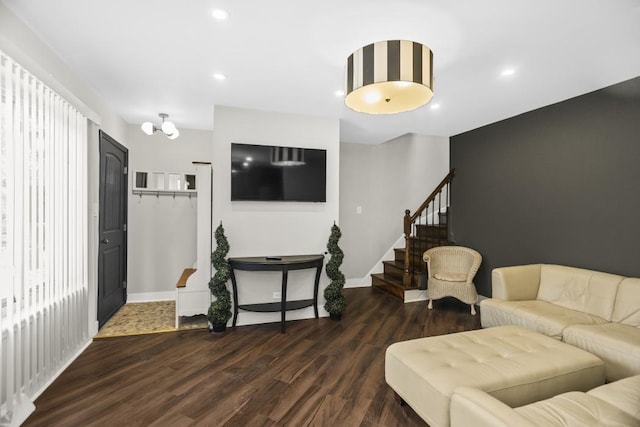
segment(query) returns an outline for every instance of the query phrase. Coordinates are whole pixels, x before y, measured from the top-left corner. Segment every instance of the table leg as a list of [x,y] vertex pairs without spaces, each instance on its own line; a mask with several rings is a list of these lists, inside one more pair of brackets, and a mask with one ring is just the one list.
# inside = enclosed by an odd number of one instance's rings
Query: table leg
[[233,268],[230,267],[230,276],[232,284],[233,298],[233,316],[232,327],[235,327],[236,325],[238,313],[238,298],[237,285],[235,276]]
[[288,270],[287,266],[284,266],[282,273],[281,301],[281,333],[285,333],[285,316],[286,310],[287,292]]
[[322,260],[321,260],[318,265],[316,271],[314,286],[314,310],[315,318],[319,318],[318,307],[318,294],[319,282],[323,264],[322,265]]

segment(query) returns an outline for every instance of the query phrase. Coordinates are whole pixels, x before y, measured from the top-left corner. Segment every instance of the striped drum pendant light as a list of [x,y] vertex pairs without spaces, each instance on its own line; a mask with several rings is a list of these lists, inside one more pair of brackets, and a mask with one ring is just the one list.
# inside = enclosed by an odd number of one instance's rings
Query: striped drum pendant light
[[347,60],[345,80],[345,105],[355,111],[373,114],[389,114],[410,111],[427,103],[433,97],[433,55],[430,49],[426,46],[416,42],[403,40],[393,40],[373,43],[363,47],[349,56]]

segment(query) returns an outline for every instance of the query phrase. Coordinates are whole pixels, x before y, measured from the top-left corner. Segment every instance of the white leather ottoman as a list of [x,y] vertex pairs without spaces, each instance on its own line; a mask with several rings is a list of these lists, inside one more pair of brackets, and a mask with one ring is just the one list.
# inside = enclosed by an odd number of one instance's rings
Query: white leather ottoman
[[461,386],[473,387],[483,390],[511,407],[521,406],[568,391],[587,391],[604,383],[604,365],[600,359],[585,351],[533,331],[515,326],[502,326],[491,328],[406,341],[393,344],[387,348],[385,360],[385,378],[390,387],[432,427],[449,427],[450,398],[455,388]]

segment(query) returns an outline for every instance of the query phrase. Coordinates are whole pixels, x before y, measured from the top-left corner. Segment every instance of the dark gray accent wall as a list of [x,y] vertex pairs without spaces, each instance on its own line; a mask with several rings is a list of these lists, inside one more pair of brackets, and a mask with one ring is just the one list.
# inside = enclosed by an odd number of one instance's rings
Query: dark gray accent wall
[[475,281],[480,294],[491,297],[491,270],[496,267],[533,263],[556,263],[630,276],[640,277],[640,77],[452,137],[450,143],[451,166],[456,169],[451,198],[451,237],[457,244],[474,248],[483,255],[483,262]]

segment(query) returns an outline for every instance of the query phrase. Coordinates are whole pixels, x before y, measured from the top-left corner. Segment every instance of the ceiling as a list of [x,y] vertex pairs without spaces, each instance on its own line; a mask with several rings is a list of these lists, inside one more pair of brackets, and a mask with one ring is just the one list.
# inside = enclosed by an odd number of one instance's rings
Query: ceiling
[[[159,122],[157,113],[166,112],[180,129],[213,129],[213,105],[217,105],[340,118],[340,141],[363,143],[381,143],[407,133],[450,136],[638,76],[640,76],[640,0],[325,0],[321,1],[281,0],[268,1],[248,0],[1,0],[33,30],[126,121],[135,125],[149,120]],[[346,56],[368,43],[390,39],[408,39],[428,45],[434,53],[434,97],[429,104],[411,112],[392,115],[367,115],[349,110],[335,93],[343,87]],[[229,13],[227,21],[214,20],[210,11],[221,8]],[[226,75],[224,82],[214,79],[214,72]]]

